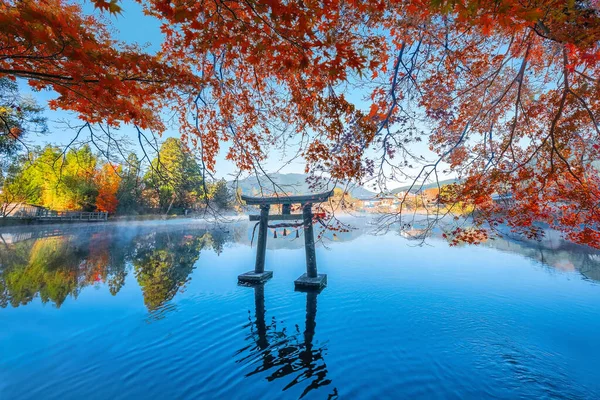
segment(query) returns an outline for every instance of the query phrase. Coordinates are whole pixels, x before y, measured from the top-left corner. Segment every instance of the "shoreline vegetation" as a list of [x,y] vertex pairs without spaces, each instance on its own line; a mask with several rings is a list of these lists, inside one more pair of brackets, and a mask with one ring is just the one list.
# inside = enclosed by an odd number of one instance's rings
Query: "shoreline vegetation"
[[50,145],[23,153],[18,153],[7,159],[0,183],[0,217],[25,218],[60,212],[104,212],[114,215],[160,214],[165,215],[197,212],[204,208],[229,211],[233,206],[233,194],[224,179],[207,181],[204,177],[198,163],[179,139],[169,138],[162,145],[153,159],[146,162],[139,159],[135,153],[131,153],[126,159],[119,162],[106,160],[101,154],[95,154],[89,145],[64,150]]

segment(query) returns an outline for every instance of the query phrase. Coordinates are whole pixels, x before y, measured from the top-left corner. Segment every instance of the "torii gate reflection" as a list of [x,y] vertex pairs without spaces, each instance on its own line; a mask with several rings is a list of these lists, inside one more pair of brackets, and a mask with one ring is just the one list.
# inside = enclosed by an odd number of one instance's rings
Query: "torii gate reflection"
[[[326,351],[325,344],[313,345],[316,326],[317,297],[320,292],[315,290],[306,291],[306,310],[305,329],[302,335],[297,324],[295,333],[289,334],[285,328],[278,330],[275,316],[267,326],[264,291],[264,283],[253,285],[255,302],[255,320],[253,321],[249,311],[249,323],[244,327],[249,327],[251,332],[246,338],[251,344],[239,350],[235,355],[243,355],[236,362],[241,363],[254,361],[260,357],[262,361],[254,370],[248,373],[246,377],[265,372],[272,371],[266,378],[269,382],[291,375],[296,375],[282,390],[286,390],[302,382],[309,382],[300,395],[300,399],[313,390],[329,385],[332,381],[326,377],[328,372],[323,356]],[[338,397],[337,388],[333,388],[332,393],[327,397],[331,400]]]

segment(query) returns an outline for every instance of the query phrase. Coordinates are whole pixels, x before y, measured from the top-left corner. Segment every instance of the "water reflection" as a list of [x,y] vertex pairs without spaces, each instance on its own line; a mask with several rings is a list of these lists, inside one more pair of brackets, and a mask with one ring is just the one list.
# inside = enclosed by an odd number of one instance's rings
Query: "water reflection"
[[485,245],[501,251],[520,255],[539,262],[546,267],[552,270],[570,272],[577,272],[587,279],[600,281],[600,252],[591,248],[578,245],[562,240],[557,232],[550,231],[546,234],[545,238],[540,241],[528,240],[521,240],[517,238],[508,236],[489,241]]
[[226,242],[232,239],[226,231],[210,231],[206,229],[180,229],[146,231],[109,229],[93,230],[51,230],[11,234],[0,234],[0,307],[26,305],[38,296],[43,303],[50,303],[59,308],[68,297],[76,298],[83,289],[89,286],[106,286],[112,295],[116,295],[124,285],[128,274],[133,273],[142,291],[145,304],[149,311],[155,311],[173,298],[178,291],[184,290],[202,250],[210,249],[219,254]]
[[[122,225],[83,227],[61,227],[49,226],[14,228],[3,228],[0,232],[0,307],[27,305],[38,296],[42,302],[61,307],[67,298],[76,298],[87,287],[97,287],[117,295],[129,277],[135,279],[141,288],[145,305],[150,312],[158,311],[185,289],[205,249],[221,254],[228,243],[251,246],[252,228],[246,223],[230,224],[224,229],[206,229],[193,224]],[[563,241],[556,232],[550,232],[542,242],[519,240],[507,237],[489,241],[483,245],[536,260],[551,270],[575,271],[588,279],[600,281],[600,252]],[[370,232],[367,219],[355,219],[350,222],[356,229],[349,232],[329,232],[322,238],[328,249],[337,242],[351,241]],[[303,238],[284,234],[282,228],[276,238],[268,241],[268,249],[300,249],[304,246]],[[408,239],[421,239],[422,233],[416,225],[408,232],[400,230]],[[433,232],[433,238],[428,239],[440,247],[441,232]]]
[[[327,349],[324,344],[313,344],[316,326],[317,301],[318,291],[306,291],[306,309],[305,330],[301,333],[298,324],[294,331],[290,332],[285,328],[278,328],[275,316],[268,326],[266,320],[265,297],[265,283],[251,286],[254,290],[255,314],[254,322],[249,311],[249,322],[243,327],[250,330],[250,334],[245,338],[249,344],[236,353],[238,363],[258,364],[246,377],[266,373],[266,380],[270,382],[278,379],[287,377],[289,381],[283,389],[285,391],[301,383],[305,387],[298,398],[303,398],[311,391],[331,384],[331,380],[326,377],[328,372],[324,357]],[[337,398],[337,390],[335,387],[328,398],[332,399]]]
[[136,243],[134,254],[132,261],[137,281],[142,290],[145,304],[150,311],[156,310],[166,302],[172,299],[179,290],[184,290],[186,285],[203,248],[209,239],[210,233],[206,232],[203,236],[191,235],[149,234]]
[[0,253],[0,304],[4,307],[9,303],[14,307],[27,304],[39,295],[43,303],[50,302],[59,308],[69,295],[76,298],[84,287],[106,282],[115,295],[123,284],[125,263],[121,254],[111,241],[101,236],[93,235],[83,242],[72,236],[60,236],[20,242],[13,245],[6,244]]
[[[528,240],[513,234],[505,227],[499,230],[502,236],[492,238],[482,243],[481,246],[488,247],[507,253],[517,254],[540,263],[551,271],[576,272],[580,273],[584,278],[600,282],[600,252],[590,247],[578,245],[562,239],[559,232],[550,230],[546,231],[544,237],[540,240]],[[443,237],[443,231],[438,228],[432,229],[425,227],[425,223],[417,226],[403,226],[398,229],[398,234],[408,240],[420,244],[433,239],[447,241]],[[467,247],[473,245],[461,243],[456,247]]]
[[[304,267],[303,241],[281,231],[267,243],[274,252],[267,257],[277,274],[266,286],[236,288],[236,276],[254,262],[250,246],[252,227],[245,223],[227,225],[225,229],[208,229],[197,224],[129,226],[121,224],[90,228],[3,229],[0,234],[0,305],[19,308],[0,311],[0,344],[0,398],[151,398],[162,392],[173,398],[321,398],[325,397],[384,398],[394,392],[397,398],[464,397],[534,397],[598,398],[595,335],[600,329],[598,285],[571,278],[600,279],[600,252],[569,244],[550,234],[543,242],[523,242],[502,238],[482,244],[496,250],[467,247],[449,250],[443,240],[435,235],[427,240],[431,247],[420,248],[393,232],[384,238],[363,237],[346,245],[369,232],[368,227],[328,235],[324,241],[333,252],[320,248],[319,260],[336,283],[321,293],[293,293],[293,280]],[[60,312],[39,306],[41,302],[61,308]],[[189,290],[184,300],[179,292]],[[549,273],[564,275],[555,279]]]

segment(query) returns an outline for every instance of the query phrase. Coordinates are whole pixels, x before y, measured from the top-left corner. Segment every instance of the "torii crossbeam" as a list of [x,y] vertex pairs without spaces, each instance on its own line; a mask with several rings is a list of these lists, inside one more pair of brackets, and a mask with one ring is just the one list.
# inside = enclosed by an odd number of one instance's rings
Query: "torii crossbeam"
[[[295,281],[295,288],[320,289],[327,285],[327,274],[318,274],[317,269],[312,218],[312,204],[324,202],[333,195],[333,190],[325,193],[306,195],[270,197],[266,198],[246,196],[240,196],[248,205],[260,205],[260,215],[250,215],[250,221],[259,221],[259,226],[256,261],[254,270],[238,276],[239,282],[252,283],[259,283],[272,278],[273,272],[264,270],[268,225],[268,221],[279,220],[303,220],[306,260],[306,272]],[[282,214],[276,215],[269,215],[270,205],[282,204]],[[291,214],[291,204],[302,204],[303,214]]]

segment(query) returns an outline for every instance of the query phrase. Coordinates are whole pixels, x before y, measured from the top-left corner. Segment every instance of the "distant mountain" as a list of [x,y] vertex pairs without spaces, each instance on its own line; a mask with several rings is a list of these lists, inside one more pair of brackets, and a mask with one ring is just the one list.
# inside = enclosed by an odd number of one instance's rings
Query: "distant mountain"
[[[259,195],[261,192],[261,185],[264,193],[272,193],[274,190],[274,185],[270,180],[276,183],[275,191],[285,191],[291,194],[304,194],[313,193],[318,190],[311,189],[306,182],[308,175],[304,174],[292,173],[284,174],[277,173],[269,174],[268,178],[264,176],[260,176],[260,183],[255,174],[246,178],[237,181],[237,186],[241,189],[242,193],[249,195]],[[376,194],[361,186],[356,185],[348,187],[348,191],[351,196],[357,199],[367,199],[375,197]],[[236,182],[234,181],[228,183],[232,187],[236,187]],[[337,186],[344,189],[342,185]]]
[[[415,184],[412,189],[411,192],[416,192],[420,187],[422,191],[423,190],[434,188],[437,188],[438,184],[438,183],[434,182],[432,183],[426,184],[421,187],[420,184]],[[391,193],[396,194],[400,192],[404,192],[409,190],[411,187],[411,185],[405,185],[407,186],[400,187],[392,190]],[[439,181],[439,185],[440,187],[446,185],[458,182],[458,180],[456,179],[446,179],[448,180],[443,180]]]

